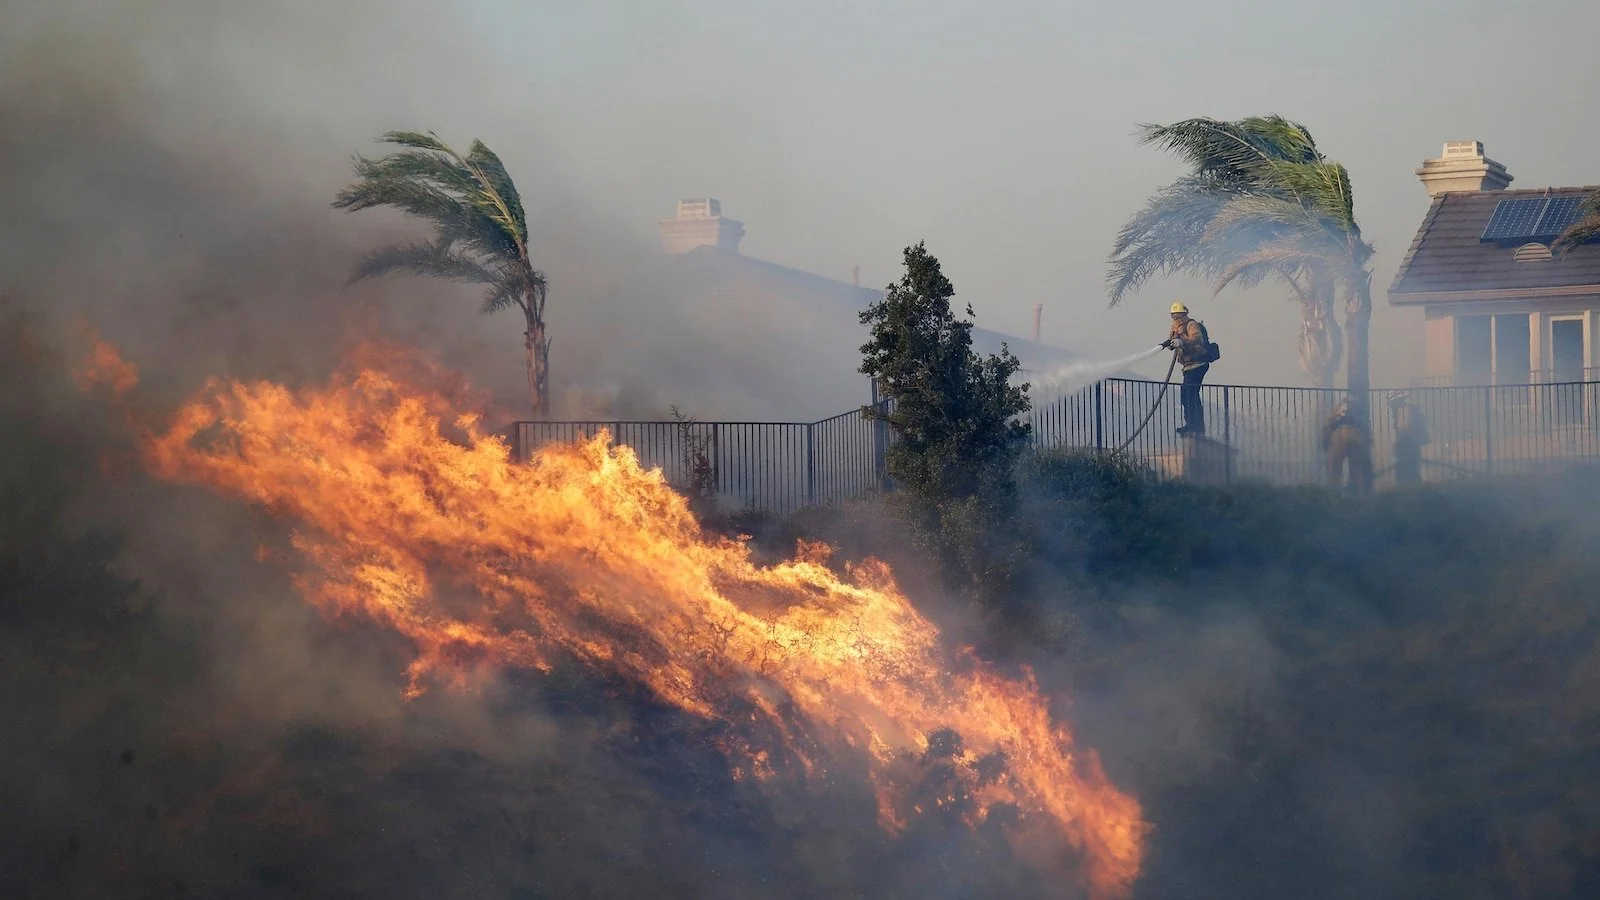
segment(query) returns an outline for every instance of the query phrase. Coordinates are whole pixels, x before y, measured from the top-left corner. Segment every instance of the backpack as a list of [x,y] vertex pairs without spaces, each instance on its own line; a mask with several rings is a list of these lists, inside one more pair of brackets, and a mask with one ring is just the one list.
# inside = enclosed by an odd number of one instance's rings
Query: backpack
[[1197,361],[1208,364],[1218,361],[1221,357],[1220,345],[1210,341],[1208,332],[1203,322],[1195,320],[1200,330],[1200,341],[1201,347]]
[[1396,441],[1419,447],[1430,443],[1425,415],[1413,405],[1407,403],[1394,411],[1393,423]]

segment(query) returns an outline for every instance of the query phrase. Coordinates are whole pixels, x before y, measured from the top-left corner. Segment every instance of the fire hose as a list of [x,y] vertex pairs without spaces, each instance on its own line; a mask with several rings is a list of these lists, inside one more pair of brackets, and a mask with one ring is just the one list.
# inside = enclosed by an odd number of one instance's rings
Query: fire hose
[[1174,349],[1171,363],[1159,393],[1150,409],[1133,434],[1122,444],[1117,449],[1118,453],[1124,452],[1139,436],[1148,425],[1159,408],[1164,396],[1171,384],[1172,376],[1176,366],[1177,358],[1177,353]]

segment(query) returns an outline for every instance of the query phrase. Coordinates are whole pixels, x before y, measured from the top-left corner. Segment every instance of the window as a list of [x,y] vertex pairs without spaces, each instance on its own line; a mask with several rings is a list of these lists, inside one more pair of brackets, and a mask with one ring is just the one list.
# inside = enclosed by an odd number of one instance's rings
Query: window
[[1533,368],[1531,354],[1531,316],[1525,313],[1495,315],[1463,316],[1455,318],[1455,371],[1457,383],[1465,385],[1522,384],[1529,382]]
[[1455,318],[1455,373],[1467,383],[1472,383],[1468,379],[1486,379],[1493,372],[1491,333],[1492,316],[1463,316]]
[[1579,382],[1584,380],[1585,361],[1583,330],[1583,320],[1579,318],[1565,318],[1551,320],[1551,359],[1552,375],[1557,382]]
[[1529,381],[1532,370],[1530,316],[1526,314],[1513,314],[1493,316],[1494,346],[1494,381],[1498,384],[1524,384]]
[[1551,380],[1555,383],[1548,391],[1546,416],[1556,426],[1581,426],[1587,418],[1589,405],[1586,386],[1574,383],[1584,381],[1586,359],[1583,317],[1563,317],[1550,319],[1550,342]]

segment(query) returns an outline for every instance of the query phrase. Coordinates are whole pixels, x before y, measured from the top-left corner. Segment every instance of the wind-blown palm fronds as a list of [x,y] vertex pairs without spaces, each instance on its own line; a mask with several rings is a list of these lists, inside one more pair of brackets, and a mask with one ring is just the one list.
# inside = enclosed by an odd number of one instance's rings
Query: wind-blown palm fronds
[[484,285],[483,310],[491,313],[514,307],[524,314],[530,400],[537,415],[548,412],[548,357],[550,342],[545,333],[544,312],[548,286],[544,274],[533,267],[523,206],[515,185],[498,156],[480,141],[474,141],[464,157],[432,133],[392,131],[379,141],[406,148],[375,160],[356,156],[355,167],[359,180],[338,193],[333,206],[354,211],[388,205],[428,221],[434,228],[433,241],[380,247],[363,258],[354,269],[351,282],[400,271]]
[[1352,394],[1364,395],[1367,383],[1366,332],[1370,314],[1370,277],[1364,268],[1372,253],[1355,220],[1351,183],[1345,168],[1324,158],[1307,129],[1277,115],[1228,122],[1199,117],[1167,126],[1143,125],[1141,141],[1165,149],[1187,162],[1193,171],[1160,191],[1120,231],[1112,253],[1108,280],[1112,306],[1157,274],[1194,274],[1210,279],[1215,294],[1233,283],[1251,287],[1274,277],[1290,286],[1302,307],[1302,365],[1318,384],[1332,384],[1332,365],[1342,341],[1330,315],[1335,288],[1345,290],[1347,326],[1351,332],[1347,378]]
[[1583,243],[1600,237],[1600,189],[1586,196],[1581,207],[1582,217],[1559,236],[1552,246],[1559,252],[1566,252]]

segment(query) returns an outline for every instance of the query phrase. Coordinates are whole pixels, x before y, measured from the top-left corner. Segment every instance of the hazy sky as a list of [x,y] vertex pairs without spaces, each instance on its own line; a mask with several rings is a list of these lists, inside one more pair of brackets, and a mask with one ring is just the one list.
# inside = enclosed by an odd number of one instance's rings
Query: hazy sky
[[747,226],[747,253],[845,279],[858,263],[865,283],[891,281],[902,245],[924,237],[985,325],[1026,335],[1034,303],[1043,303],[1045,339],[1085,351],[1111,342],[1118,351],[1164,329],[1162,308],[1176,296],[1198,305],[1229,350],[1226,370],[1253,378],[1294,377],[1295,308],[1270,289],[1209,301],[1202,285],[1153,283],[1124,310],[1105,310],[1104,261],[1115,230],[1152,190],[1179,172],[1175,164],[1131,139],[1136,122],[1279,113],[1308,125],[1326,152],[1350,168],[1357,190],[1358,218],[1376,247],[1374,359],[1380,381],[1406,376],[1420,349],[1419,311],[1391,312],[1381,297],[1428,202],[1412,171],[1447,140],[1477,139],[1516,176],[1515,187],[1600,183],[1600,121],[1585,113],[1600,65],[1592,51],[1600,5],[1589,0],[1553,0],[1528,9],[1482,0],[1300,4],[1269,0],[1073,4],[1034,2],[752,2],[745,0],[561,4],[473,0],[464,7],[504,55],[497,90],[521,99],[505,111],[549,130],[552,146],[606,214],[648,236],[679,196],[714,195]]
[[[1552,0],[1532,10],[1487,1],[1299,4],[1258,0],[1100,4],[704,0],[571,3],[461,0],[450,6],[413,0],[281,0],[268,4],[226,0],[13,0],[0,10],[0,56],[57,45],[56,80],[88,65],[115,80],[144,127],[206,171],[226,171],[276,204],[345,227],[326,199],[348,178],[350,153],[381,151],[370,139],[387,128],[431,128],[459,144],[480,136],[504,156],[539,220],[540,260],[553,278],[551,327],[601,332],[632,312],[604,305],[609,297],[640,296],[621,287],[679,198],[711,195],[746,226],[745,253],[848,281],[856,264],[866,285],[881,286],[898,276],[900,248],[924,238],[984,326],[1027,336],[1034,303],[1044,304],[1044,339],[1095,357],[1120,357],[1160,338],[1172,299],[1190,301],[1226,350],[1212,381],[1296,383],[1297,308],[1273,287],[1211,299],[1201,283],[1157,281],[1120,310],[1106,310],[1105,259],[1117,229],[1151,192],[1180,173],[1177,163],[1134,141],[1136,123],[1277,113],[1302,122],[1354,176],[1358,217],[1375,246],[1374,379],[1395,384],[1421,367],[1420,312],[1390,310],[1382,295],[1429,201],[1412,170],[1449,140],[1480,139],[1522,187],[1600,183],[1600,120],[1591,114],[1600,2]],[[475,326],[500,338],[504,322]]]

